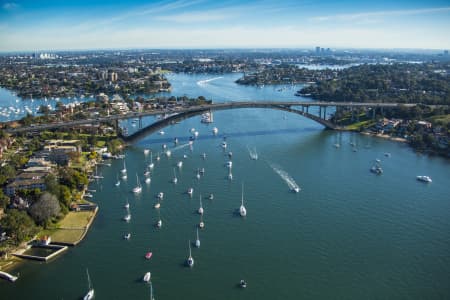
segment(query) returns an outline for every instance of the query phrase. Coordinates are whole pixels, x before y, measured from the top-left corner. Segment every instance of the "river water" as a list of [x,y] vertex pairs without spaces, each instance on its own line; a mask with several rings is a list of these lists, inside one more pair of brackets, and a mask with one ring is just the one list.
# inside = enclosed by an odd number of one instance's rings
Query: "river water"
[[[97,299],[149,299],[149,286],[141,281],[145,272],[151,271],[155,299],[450,299],[449,279],[450,275],[450,165],[447,160],[416,154],[407,145],[357,134],[324,131],[322,126],[300,116],[266,109],[239,109],[214,112],[214,124],[202,124],[199,116],[165,128],[165,135],[151,134],[125,151],[128,177],[118,188],[114,184],[124,164],[121,160],[112,161],[111,167],[102,167],[103,180],[93,183],[90,188],[97,190],[93,199],[100,207],[99,213],[84,241],[50,263],[27,262],[13,272],[20,272],[21,278],[13,284],[0,280],[1,299],[80,299],[87,291],[86,267],[88,268]],[[214,80],[203,82],[216,76],[173,74],[168,77],[174,86],[173,95],[203,96],[218,101],[261,100],[294,100],[297,87],[267,86],[262,88],[239,86],[233,82],[240,74],[226,74]],[[191,247],[195,264],[192,269],[184,266],[189,253],[188,240],[194,241],[200,217],[197,213],[200,192],[203,196],[205,228],[200,230],[201,248]],[[150,163],[150,156],[145,156],[143,150],[149,148],[155,154],[162,151],[163,143],[172,149],[172,156],[155,162],[150,185],[143,182],[145,166]],[[173,140],[176,136],[182,146],[188,142],[191,127],[200,133],[191,150],[189,146],[174,148]],[[160,213],[163,224],[161,230],[155,227],[159,211],[153,208],[157,192],[164,192]],[[271,166],[293,179],[302,190],[293,194],[286,181]],[[376,159],[380,159],[384,172],[380,177],[368,171]],[[242,183],[247,216],[243,219],[235,213],[240,205]],[[137,196],[130,192],[136,184],[136,173],[142,182],[143,192]],[[128,223],[121,220],[126,213],[123,206],[128,198],[132,220]],[[430,175],[434,181],[429,185],[416,181],[416,175]],[[228,151],[232,151],[232,180],[228,180]],[[236,286],[241,278],[249,282],[246,290]],[[197,168],[205,168],[205,174],[199,179],[195,178]],[[248,149],[257,151],[259,160],[251,160]],[[228,147],[225,152],[220,145],[225,135]],[[186,192],[189,187],[195,188],[192,199]],[[149,261],[144,256],[150,250],[154,254]],[[178,180],[176,185],[171,182],[175,170]],[[216,137],[211,133],[214,126],[220,130]],[[130,232],[131,240],[124,240],[123,235]],[[184,161],[181,170],[176,165],[178,161]],[[214,194],[214,200],[207,199],[210,193]]]

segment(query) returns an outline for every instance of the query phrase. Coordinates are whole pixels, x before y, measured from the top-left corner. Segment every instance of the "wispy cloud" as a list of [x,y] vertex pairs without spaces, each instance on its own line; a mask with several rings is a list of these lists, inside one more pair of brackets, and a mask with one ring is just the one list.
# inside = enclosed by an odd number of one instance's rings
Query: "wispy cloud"
[[7,2],[2,5],[2,7],[3,9],[9,11],[9,10],[13,10],[19,7],[19,5],[17,3],[13,2]]
[[441,7],[439,8],[412,9],[408,10],[398,10],[384,11],[368,12],[349,14],[341,14],[324,16],[320,16],[309,18],[309,20],[318,22],[339,21],[353,21],[368,20],[372,18],[380,18],[390,16],[418,15],[424,14],[441,13],[446,12],[450,12],[450,7]]
[[239,16],[239,13],[232,13],[219,10],[212,10],[210,11],[196,11],[170,15],[160,16],[156,17],[155,20],[164,21],[174,22],[179,23],[194,23],[203,22],[220,21],[228,19]]

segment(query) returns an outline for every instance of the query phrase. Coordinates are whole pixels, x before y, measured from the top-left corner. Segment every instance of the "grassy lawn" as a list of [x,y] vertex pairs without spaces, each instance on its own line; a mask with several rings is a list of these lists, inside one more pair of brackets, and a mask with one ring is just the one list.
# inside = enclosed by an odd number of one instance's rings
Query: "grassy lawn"
[[430,121],[438,122],[437,121],[443,122],[443,124],[447,124],[450,123],[450,114],[446,115],[440,115],[434,116],[430,118],[429,117]]
[[82,211],[80,212],[69,212],[63,220],[61,220],[58,224],[60,228],[85,228],[94,214],[94,212],[92,211]]
[[365,128],[365,127],[369,127],[375,124],[376,122],[372,120],[365,120],[360,122],[359,122],[348,125],[346,127],[347,130],[359,130],[361,126]]
[[80,229],[60,229],[56,231],[51,235],[52,241],[52,242],[73,243],[77,242],[80,239],[84,232],[84,230]]

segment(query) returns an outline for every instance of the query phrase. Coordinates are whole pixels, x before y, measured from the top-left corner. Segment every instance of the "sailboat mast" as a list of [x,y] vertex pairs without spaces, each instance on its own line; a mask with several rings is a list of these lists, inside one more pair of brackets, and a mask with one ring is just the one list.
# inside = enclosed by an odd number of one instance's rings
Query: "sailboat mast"
[[243,198],[244,200],[243,196],[244,190],[244,186],[242,182],[241,200],[241,204],[243,207]]

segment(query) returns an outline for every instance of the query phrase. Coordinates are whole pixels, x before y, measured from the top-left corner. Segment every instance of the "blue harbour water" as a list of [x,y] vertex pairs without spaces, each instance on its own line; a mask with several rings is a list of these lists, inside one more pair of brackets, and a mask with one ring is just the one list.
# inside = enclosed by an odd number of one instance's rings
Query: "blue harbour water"
[[[448,160],[417,154],[404,144],[353,133],[325,131],[322,126],[298,115],[265,109],[239,109],[215,112],[213,124],[202,124],[198,116],[167,127],[164,135],[152,134],[125,150],[128,179],[118,187],[113,185],[124,164],[121,160],[113,160],[111,167],[101,167],[103,180],[93,183],[90,188],[97,190],[93,199],[100,207],[99,213],[84,241],[49,263],[25,262],[14,272],[20,272],[20,279],[13,284],[0,280],[0,299],[80,299],[87,291],[86,267],[95,290],[95,299],[149,299],[149,286],[141,281],[145,272],[151,271],[155,299],[450,299],[450,199],[450,165]],[[202,96],[215,101],[264,100],[295,100],[296,87],[247,87],[234,84],[239,74],[224,74],[221,78],[203,83],[197,83],[216,76],[173,74],[168,77],[173,84],[173,95]],[[203,197],[205,228],[200,230],[201,248],[191,247],[195,264],[192,269],[184,266],[188,255],[188,240],[194,242],[200,217],[197,213],[200,193]],[[155,165],[150,184],[144,183],[144,171],[151,158],[144,155],[143,149],[152,149]],[[271,166],[283,171],[301,187],[300,193],[293,193],[286,182]],[[153,208],[158,192],[164,192],[160,210],[163,228],[157,229],[158,210]],[[378,176],[368,171],[376,159],[380,159],[384,173]],[[242,183],[247,216],[243,219],[236,213],[240,205]],[[137,196],[130,192],[136,184],[136,173],[142,183],[143,192]],[[128,198],[132,220],[128,223],[121,221],[126,212],[123,206]],[[191,148],[187,145],[191,127],[200,133]],[[430,185],[416,181],[416,175],[429,175],[434,180]],[[232,180],[228,180],[228,151],[232,151]],[[162,154],[164,143],[173,151],[169,158]],[[249,149],[258,151],[258,160],[250,160]],[[246,290],[238,287],[240,278],[249,282]],[[206,173],[197,180],[197,168],[204,168]],[[225,152],[220,145],[225,135],[228,147]],[[148,250],[154,253],[149,261],[143,257]],[[195,189],[191,199],[186,192],[190,186]],[[178,179],[177,185],[172,183],[174,168]],[[218,136],[212,135],[212,127],[218,127]],[[131,240],[124,240],[123,235],[130,232]],[[176,136],[180,141],[177,149],[173,142]],[[176,166],[178,161],[184,161],[181,170]],[[214,200],[207,199],[210,193],[214,194]],[[161,160],[154,159],[159,151]]]

